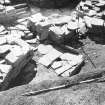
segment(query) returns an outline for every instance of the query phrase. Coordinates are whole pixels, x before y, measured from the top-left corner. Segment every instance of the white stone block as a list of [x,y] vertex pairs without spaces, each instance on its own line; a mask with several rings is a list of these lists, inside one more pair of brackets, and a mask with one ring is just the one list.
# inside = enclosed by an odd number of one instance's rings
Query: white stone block
[[0,37],[0,45],[5,44],[7,43],[5,42],[7,42],[5,37]]
[[51,50],[50,52],[39,59],[39,63],[44,64],[42,65],[48,66],[56,59],[61,55],[63,54],[55,49]]
[[3,45],[1,46],[0,47],[0,54],[7,53],[5,52],[10,51],[11,47],[12,49],[11,45]]
[[84,20],[86,24],[89,28],[92,28],[91,19],[90,17],[86,16],[84,16]]
[[71,66],[73,65],[67,64],[63,66],[62,67],[55,70],[55,71],[58,75],[63,74],[63,73],[73,67]]
[[72,30],[76,30],[78,27],[78,22],[77,21],[73,22],[75,21],[70,21],[68,24],[68,29]]
[[15,65],[15,63],[21,61],[22,59],[20,58],[23,58],[24,54],[22,50],[18,45],[17,47],[16,47],[12,49],[11,50],[11,51],[5,58],[8,64]]
[[76,69],[83,61],[83,56],[81,55],[75,55],[68,53],[66,53],[60,56],[61,60],[62,58],[62,62],[65,61],[66,61],[66,63],[64,62],[63,66],[62,67],[55,70],[55,72],[59,75],[65,76],[69,76],[69,74],[72,74]]
[[62,61],[56,61],[50,66],[54,69],[55,69],[59,68],[63,66]]
[[54,46],[41,44],[38,46],[38,49],[39,53],[43,54],[47,54],[48,53],[55,48],[52,47]]
[[24,33],[23,31],[15,30],[11,30],[10,35],[15,38],[20,38],[26,35]]
[[30,17],[29,16],[29,20],[30,20],[35,23],[41,21],[41,20],[45,20],[47,18],[45,17],[40,13],[36,13],[38,14],[35,14]]
[[12,66],[11,65],[1,64],[0,65],[0,72],[7,74],[12,68]]
[[0,25],[0,33],[5,30],[5,27],[2,25]]

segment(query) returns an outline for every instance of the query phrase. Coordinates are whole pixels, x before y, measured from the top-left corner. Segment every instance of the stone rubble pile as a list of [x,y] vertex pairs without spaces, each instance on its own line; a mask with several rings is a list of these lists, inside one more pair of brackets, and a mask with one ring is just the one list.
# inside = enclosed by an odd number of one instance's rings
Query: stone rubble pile
[[[36,31],[38,36],[40,37],[40,40],[44,40],[49,39],[53,41],[58,43],[62,43],[66,42],[66,41],[71,39],[73,37],[77,36],[77,29],[80,27],[81,34],[82,33],[83,33],[81,28],[80,25],[81,26],[81,22],[78,23],[78,21],[75,16],[76,16],[75,11],[74,12],[72,16],[68,16],[64,15],[64,16],[57,15],[46,17],[42,16],[40,13],[33,15],[30,19],[29,17],[28,27],[32,29],[30,30]],[[83,26],[82,27],[85,26],[85,23],[82,23]],[[86,31],[86,29],[83,30]],[[31,28],[32,27],[34,28]]]
[[83,62],[84,61],[83,56],[84,55],[78,54],[80,55],[75,55],[68,52],[69,53],[67,53],[60,51],[59,51],[53,47],[54,46],[41,44],[38,46],[38,49],[39,53],[43,54],[42,58],[41,56],[38,62],[42,64],[47,67],[51,67],[55,72],[56,73],[58,74],[56,75],[63,76],[71,76],[75,74],[78,70],[77,67],[78,69]]
[[33,16],[29,18],[28,27],[39,35],[41,41],[42,40],[51,39],[53,41],[59,43],[64,43],[68,40],[72,39],[72,37],[74,37],[78,38],[86,34],[87,33],[99,34],[103,36],[104,36],[105,31],[104,26],[105,28],[105,8],[104,10],[105,5],[105,1],[103,0],[88,0],[84,1],[81,1],[77,7],[75,11],[72,12],[71,16],[67,16],[65,15],[63,16],[57,15],[46,17],[42,16],[42,14],[38,13],[39,14],[31,15]]
[[100,35],[98,34],[103,35],[105,32],[105,1],[103,0],[84,0],[86,1],[81,1],[77,7],[76,9],[79,17],[80,18],[85,22],[86,26],[88,29],[89,33],[97,34]]
[[9,36],[0,37],[0,90],[4,90],[8,88],[9,84],[11,81],[12,80],[16,78],[16,77],[20,72],[25,65],[32,59],[33,55],[33,51],[30,46],[30,45],[26,43],[26,42],[22,40],[17,38],[12,38],[14,37],[7,35]]

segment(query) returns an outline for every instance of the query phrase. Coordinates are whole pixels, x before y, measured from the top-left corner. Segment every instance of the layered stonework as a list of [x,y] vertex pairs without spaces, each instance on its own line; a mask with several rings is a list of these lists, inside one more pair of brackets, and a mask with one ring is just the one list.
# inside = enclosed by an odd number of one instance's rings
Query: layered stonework
[[16,78],[16,77],[20,72],[25,65],[32,59],[33,55],[33,51],[29,45],[27,43],[20,39],[15,39],[13,38],[12,40],[12,37],[4,37],[1,39],[5,40],[0,44],[0,55],[2,55],[1,58],[2,56],[0,63],[0,72],[1,70],[0,75],[0,90],[4,90],[8,88],[8,86],[11,81],[12,80]]

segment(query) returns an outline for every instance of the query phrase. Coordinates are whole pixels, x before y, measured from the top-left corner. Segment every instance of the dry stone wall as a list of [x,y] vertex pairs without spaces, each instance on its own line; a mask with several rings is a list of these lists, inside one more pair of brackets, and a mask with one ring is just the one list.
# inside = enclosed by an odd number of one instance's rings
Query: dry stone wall
[[1,41],[2,39],[2,43],[0,43],[0,58],[1,56],[0,63],[0,90],[4,90],[8,88],[9,84],[11,81],[12,80],[16,78],[16,77],[20,72],[23,67],[31,60],[33,55],[33,51],[27,43],[20,39],[15,39],[14,37],[14,39],[11,37],[4,37],[0,38]]

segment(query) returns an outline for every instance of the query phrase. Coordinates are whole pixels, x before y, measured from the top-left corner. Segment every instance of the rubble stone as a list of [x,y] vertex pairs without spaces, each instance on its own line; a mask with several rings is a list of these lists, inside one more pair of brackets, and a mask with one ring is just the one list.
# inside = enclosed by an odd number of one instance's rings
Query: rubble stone
[[55,70],[55,72],[59,75],[63,74],[64,72],[72,68],[72,66],[73,65],[67,64],[63,66],[62,67]]
[[10,12],[16,9],[12,6],[6,6],[5,10],[8,12]]
[[8,5],[10,2],[10,0],[7,0],[3,1],[5,0],[0,0],[0,3],[3,4],[7,3]]
[[4,8],[3,5],[0,4],[0,12],[3,12]]
[[[84,57],[81,55],[74,55],[69,53],[65,53],[63,54],[59,57],[63,60],[68,60],[68,61],[77,63],[81,61],[80,60]],[[74,63],[74,65],[75,65],[75,64]]]
[[23,53],[21,48],[18,46],[14,46],[16,47],[12,49],[12,50],[5,58],[8,64],[15,66],[16,66],[15,62],[16,64],[18,60],[18,62],[22,61],[18,59],[22,59],[22,56],[24,56],[24,53]]
[[45,17],[40,13],[36,13],[38,14],[35,14],[28,18],[30,20],[34,23],[45,20],[47,18]]
[[83,56],[81,55],[74,55],[69,53],[65,53],[60,56],[60,57],[63,63],[63,61],[67,61],[65,62],[64,62],[63,66],[55,70],[55,72],[59,75],[65,76],[69,76],[73,74],[77,69],[75,68],[79,67],[79,66],[83,61]]
[[62,66],[62,61],[56,61],[50,66],[54,69],[56,69]]
[[6,52],[10,51],[11,47],[12,49],[11,45],[3,45],[1,46],[0,47],[0,54],[6,53]]
[[13,37],[18,38],[22,38],[24,35],[25,37],[25,35],[23,31],[15,30],[11,30],[10,35]]
[[88,16],[94,16],[98,13],[94,10],[90,10],[88,14]]
[[46,66],[47,67],[56,59],[61,55],[63,54],[55,49],[51,50],[50,52],[39,59],[39,63],[40,63]]
[[46,45],[40,44],[38,47],[38,49],[39,53],[43,54],[47,54],[48,53],[52,50],[53,50],[53,47],[50,45]]
[[91,22],[91,18],[87,16],[84,16],[84,20],[85,22],[87,27],[92,28]]
[[1,64],[0,65],[0,72],[3,73],[7,74],[12,68],[12,66],[11,65]]
[[0,45],[2,45],[6,43],[7,41],[5,37],[0,37]]
[[79,26],[78,24],[79,28],[78,26],[79,30],[78,28],[79,34],[83,35],[87,33],[86,32],[89,30],[86,28],[86,25],[84,21],[82,20],[84,19],[79,18],[79,24],[78,22]]
[[9,84],[11,80],[15,78],[20,72],[25,65],[32,59],[33,55],[33,51],[30,46],[30,45],[26,43],[26,42],[21,39],[16,38],[12,36],[8,35],[9,36],[3,37],[0,38],[4,40],[0,40],[4,42],[1,43],[0,50],[1,52],[0,53],[3,54],[9,50],[9,51],[6,55],[1,62],[0,67],[1,70],[0,79],[1,77],[0,82],[1,80],[0,86],[0,90],[4,90],[7,89]]
[[30,43],[28,44],[33,44],[37,43],[37,39],[35,37],[34,39],[27,40],[24,42]]
[[68,41],[66,40],[70,40],[73,36],[77,35],[75,34],[76,30],[68,30],[67,25],[63,25],[65,26],[60,27],[62,26],[58,27],[60,26],[53,26],[49,28],[49,32],[48,36],[49,34],[49,39],[57,43],[63,43]]
[[5,30],[5,28],[2,24],[0,27],[0,33]]
[[76,20],[75,22],[71,21],[68,23],[68,29],[73,30],[79,29],[78,28],[78,22]]

